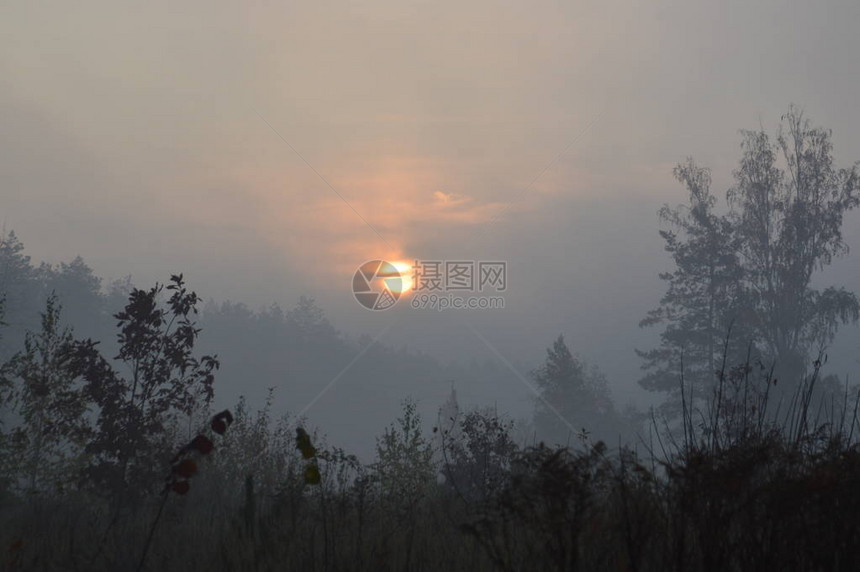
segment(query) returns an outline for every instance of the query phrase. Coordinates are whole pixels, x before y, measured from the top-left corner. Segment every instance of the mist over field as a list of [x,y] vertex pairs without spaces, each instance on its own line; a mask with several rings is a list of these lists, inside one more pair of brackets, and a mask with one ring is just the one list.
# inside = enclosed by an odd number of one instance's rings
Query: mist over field
[[[856,473],[860,288],[860,125],[856,2],[505,2],[233,3],[211,2],[127,4],[98,1],[75,5],[11,2],[0,9],[0,509],[0,551],[9,569],[374,569],[853,569],[860,526],[836,524],[860,498],[845,483]],[[188,523],[206,519],[208,549],[182,539]],[[825,531],[791,547],[776,538],[812,528]],[[768,524],[785,505],[796,509],[777,529]]]

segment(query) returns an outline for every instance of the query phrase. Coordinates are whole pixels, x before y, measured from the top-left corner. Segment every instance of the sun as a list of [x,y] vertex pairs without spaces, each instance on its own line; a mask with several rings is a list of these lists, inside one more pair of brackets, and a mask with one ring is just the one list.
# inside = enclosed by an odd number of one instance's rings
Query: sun
[[402,294],[408,293],[412,289],[413,263],[401,260],[396,261],[391,261],[391,263],[397,270],[400,274],[401,279],[400,280],[399,288],[397,288],[396,280],[391,280],[391,282],[387,282],[387,284],[392,291]]

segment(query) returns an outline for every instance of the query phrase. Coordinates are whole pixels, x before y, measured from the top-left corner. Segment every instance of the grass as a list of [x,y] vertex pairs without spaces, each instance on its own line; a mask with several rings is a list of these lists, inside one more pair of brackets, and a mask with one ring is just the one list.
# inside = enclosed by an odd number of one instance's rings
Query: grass
[[[0,514],[0,543],[6,570],[343,570],[763,570],[767,569],[852,570],[860,568],[860,452],[856,438],[857,399],[848,393],[836,395],[818,391],[819,365],[808,377],[782,399],[767,371],[759,375],[746,365],[720,375],[713,396],[701,405],[686,403],[677,424],[655,418],[636,450],[585,441],[574,448],[504,447],[504,458],[466,449],[440,456],[428,477],[406,472],[404,487],[391,477],[391,464],[363,464],[347,453],[314,440],[313,455],[296,448],[296,423],[288,418],[272,421],[268,407],[252,416],[242,404],[236,411],[236,419],[211,454],[200,459],[188,494],[149,497],[118,510],[108,500],[89,490],[25,498],[6,496]],[[446,460],[463,464],[497,462],[495,469],[467,467],[455,474],[494,474],[496,479],[480,494],[466,494],[437,475],[454,473],[439,465]],[[491,427],[490,443],[498,442],[499,422],[475,423],[471,427]],[[306,473],[309,462],[319,469],[320,483],[309,482]]]

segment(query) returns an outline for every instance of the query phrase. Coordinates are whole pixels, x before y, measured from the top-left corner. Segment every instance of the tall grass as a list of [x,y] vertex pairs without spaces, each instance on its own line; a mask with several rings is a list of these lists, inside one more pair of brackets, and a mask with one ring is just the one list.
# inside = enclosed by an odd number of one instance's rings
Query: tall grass
[[510,425],[481,412],[466,415],[471,442],[425,441],[441,446],[434,469],[440,478],[421,479],[391,470],[393,460],[367,464],[313,436],[320,483],[307,481],[307,461],[296,447],[296,419],[272,419],[269,404],[254,414],[242,403],[234,411],[236,419],[212,455],[202,458],[188,494],[168,497],[156,528],[152,526],[164,497],[156,497],[116,512],[109,501],[88,490],[4,501],[0,515],[0,545],[6,570],[136,570],[148,538],[152,537],[143,568],[149,570],[736,570],[860,570],[860,455],[856,435],[858,396],[845,387],[839,394],[821,390],[820,362],[815,363],[810,374],[788,391],[781,389],[769,369],[749,363],[721,370],[709,399],[693,401],[681,379],[684,406],[677,422],[654,417],[637,446],[610,447],[586,440],[572,448],[518,447],[503,435]]

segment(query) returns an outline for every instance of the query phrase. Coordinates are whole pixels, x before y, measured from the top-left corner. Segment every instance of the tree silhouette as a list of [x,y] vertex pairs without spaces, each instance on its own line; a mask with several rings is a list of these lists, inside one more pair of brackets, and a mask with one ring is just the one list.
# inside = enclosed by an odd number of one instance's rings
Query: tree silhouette
[[377,459],[375,467],[383,494],[395,503],[401,503],[411,508],[424,493],[426,488],[432,479],[432,448],[422,435],[421,418],[414,400],[408,399],[403,402],[403,412],[400,418],[384,430],[382,436],[377,439]]
[[23,253],[24,246],[13,231],[0,236],[0,292],[5,302],[5,320],[7,328],[4,345],[0,347],[0,359],[4,360],[9,358],[22,341],[26,332],[31,326],[35,327],[32,319],[37,317],[39,308],[37,303],[41,289],[38,283],[36,272],[32,266],[30,257]]
[[[675,178],[685,186],[689,194],[688,204],[672,208],[665,206],[660,210],[660,219],[670,224],[671,229],[659,231],[675,266],[674,271],[660,274],[668,287],[658,307],[639,323],[641,327],[665,324],[661,337],[661,347],[645,352],[636,350],[644,362],[643,367],[648,373],[639,383],[648,390],[679,393],[681,376],[689,390],[702,399],[708,397],[704,389],[710,386],[727,350],[733,363],[742,357],[752,336],[748,322],[750,311],[742,280],[744,270],[741,264],[739,239],[728,216],[717,214],[714,209],[717,201],[710,190],[711,178],[709,170],[689,159],[674,169]],[[729,346],[724,343],[730,329]]]
[[514,422],[500,417],[491,409],[472,409],[460,417],[455,419],[457,431],[441,435],[444,455],[442,469],[446,484],[465,499],[471,501],[485,500],[498,492],[505,485],[517,447],[511,436]]
[[[95,437],[87,445],[87,452],[93,457],[88,476],[96,486],[113,493],[121,493],[131,488],[144,492],[158,482],[157,474],[162,470],[166,454],[175,446],[169,433],[179,416],[190,416],[198,409],[207,407],[213,396],[214,372],[220,365],[214,356],[195,358],[192,354],[199,332],[191,318],[196,313],[197,295],[186,290],[182,276],[173,275],[167,287],[158,284],[149,290],[133,289],[124,310],[117,314],[119,354],[115,357],[127,366],[129,374],[122,376],[100,352],[93,340],[77,341],[69,345],[66,357],[69,371],[84,379],[86,395],[97,408]],[[164,309],[159,303],[159,296],[165,289],[171,294]]]
[[[846,254],[849,250],[842,237],[843,215],[860,204],[860,175],[857,162],[849,169],[837,169],[833,164],[833,152],[830,130],[812,126],[798,109],[791,107],[785,115],[774,144],[763,131],[744,131],[743,154],[739,168],[735,173],[736,185],[726,196],[734,209],[731,216],[738,236],[745,280],[752,299],[757,331],[765,347],[786,374],[802,372],[806,360],[828,347],[840,324],[858,321],[860,304],[854,294],[842,288],[829,287],[822,291],[811,287],[813,275],[831,263],[833,258]],[[780,153],[785,163],[781,168],[776,161]]]
[[[742,131],[742,154],[738,169],[734,172],[735,186],[725,194],[730,211],[720,215],[713,212],[717,201],[709,192],[710,174],[691,160],[675,168],[675,176],[686,186],[690,196],[689,206],[661,209],[661,217],[672,225],[674,230],[661,232],[676,269],[660,276],[669,285],[659,307],[642,320],[641,326],[664,325],[660,348],[640,353],[647,374],[639,383],[648,390],[673,392],[679,390],[682,371],[685,382],[706,388],[716,385],[724,358],[730,368],[746,358],[748,348],[753,362],[777,366],[776,378],[787,381],[781,386],[790,388],[803,377],[808,362],[826,349],[841,324],[859,321],[860,303],[852,292],[832,286],[821,291],[811,286],[814,275],[848,250],[841,233],[844,214],[859,205],[860,177],[857,164],[844,170],[834,167],[831,131],[812,126],[793,105],[784,116],[775,142],[763,131]],[[717,343],[721,338],[729,344]]]
[[93,337],[97,338],[106,333],[113,320],[103,310],[106,301],[101,291],[101,280],[85,262],[82,257],[78,256],[68,263],[62,262],[56,265],[41,264],[37,272],[46,292],[54,292],[63,306],[64,319],[66,323],[72,324],[77,335],[83,337]]
[[605,377],[595,368],[590,368],[571,353],[564,340],[563,334],[558,336],[552,347],[547,349],[547,357],[544,363],[531,374],[540,391],[542,399],[536,401],[535,424],[539,437],[565,445],[573,437],[571,427],[580,436],[593,433],[606,437],[611,429],[614,418],[614,407]]
[[15,473],[13,479],[30,495],[59,492],[75,483],[82,466],[84,445],[91,432],[86,418],[87,402],[80,388],[62,363],[64,349],[73,339],[71,331],[60,326],[61,308],[54,293],[47,300],[46,309],[41,316],[41,330],[38,334],[27,333],[23,351],[16,354],[3,368],[3,376],[9,378],[14,413],[20,418],[20,423],[10,432],[7,450],[3,452],[9,460],[7,467]]

